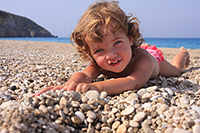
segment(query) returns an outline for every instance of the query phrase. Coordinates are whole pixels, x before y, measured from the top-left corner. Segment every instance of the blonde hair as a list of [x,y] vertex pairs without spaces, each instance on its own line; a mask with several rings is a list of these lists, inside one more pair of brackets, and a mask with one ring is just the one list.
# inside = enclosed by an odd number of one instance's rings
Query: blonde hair
[[109,2],[105,1],[101,2],[99,2],[95,3],[88,8],[79,21],[75,29],[72,34],[71,38],[77,45],[77,49],[82,59],[87,60],[92,58],[90,50],[85,40],[86,38],[90,41],[95,43],[100,42],[103,40],[106,34],[103,31],[103,29],[110,30],[114,34],[117,32],[122,32],[126,34],[129,39],[134,39],[132,47],[133,55],[137,49],[142,43],[144,41],[139,31],[139,22],[138,18],[134,17],[131,16],[133,15],[126,15],[118,5],[118,2],[114,1]]

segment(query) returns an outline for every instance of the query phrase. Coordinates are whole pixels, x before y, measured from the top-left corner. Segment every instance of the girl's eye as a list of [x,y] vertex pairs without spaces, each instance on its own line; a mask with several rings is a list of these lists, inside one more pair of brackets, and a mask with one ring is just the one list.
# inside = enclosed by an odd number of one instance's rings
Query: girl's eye
[[103,49],[99,49],[94,52],[95,54],[100,52],[104,50]]
[[121,43],[121,41],[117,41],[113,44],[116,45],[120,43]]

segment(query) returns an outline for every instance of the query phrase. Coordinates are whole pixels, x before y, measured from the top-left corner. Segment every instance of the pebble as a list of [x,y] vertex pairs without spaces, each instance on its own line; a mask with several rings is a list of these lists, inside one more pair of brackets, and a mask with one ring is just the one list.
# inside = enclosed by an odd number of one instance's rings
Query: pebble
[[82,120],[77,116],[72,116],[71,119],[74,124],[81,124],[82,122]]
[[146,115],[147,114],[143,112],[139,112],[134,116],[133,120],[137,122],[139,122],[143,120]]
[[78,111],[76,113],[75,111],[75,115],[81,120],[82,123],[85,119],[85,116],[82,112]]
[[129,115],[133,113],[134,111],[134,107],[132,106],[128,106],[126,109],[121,112],[121,114],[127,116],[125,115]]
[[88,111],[87,114],[88,118],[93,119],[97,118],[96,117],[96,114],[92,111]]
[[112,125],[112,129],[114,129],[114,130],[118,128],[120,124],[120,121],[115,121]]
[[132,127],[137,128],[141,125],[139,123],[134,120],[130,120],[129,125]]
[[107,92],[103,91],[100,93],[100,98],[103,99],[107,97]]
[[138,95],[138,96],[142,97],[145,93],[147,93],[149,92],[145,89],[139,89],[137,93]]
[[39,110],[43,111],[44,113],[48,113],[48,110],[46,106],[44,105],[40,105],[39,108]]
[[121,124],[117,129],[117,131],[115,132],[120,133],[126,133],[127,129],[127,127],[123,124]]
[[95,90],[90,90],[85,93],[87,94],[85,94],[88,99],[99,99],[99,92]]

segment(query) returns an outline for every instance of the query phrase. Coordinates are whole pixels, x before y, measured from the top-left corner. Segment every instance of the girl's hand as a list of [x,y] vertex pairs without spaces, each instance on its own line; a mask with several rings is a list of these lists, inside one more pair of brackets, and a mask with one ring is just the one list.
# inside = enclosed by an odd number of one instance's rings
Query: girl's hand
[[59,90],[64,89],[64,90],[69,92],[70,91],[74,90],[75,91],[84,93],[88,91],[89,90],[95,90],[99,91],[99,89],[94,85],[86,83],[79,83],[71,82],[71,83],[59,86],[51,87],[47,87],[43,89],[37,93],[33,94],[32,97],[37,96],[39,96],[41,94],[51,90],[56,91],[54,90]]
[[[79,83],[76,87],[75,91],[78,92],[82,93],[80,92],[85,93],[89,90],[97,90],[99,93],[99,89],[94,85],[90,83]],[[69,88],[68,91],[71,91]]]
[[32,97],[37,96],[39,96],[41,94],[51,90],[55,91],[56,90],[60,90],[65,87],[62,85],[61,86],[47,87],[41,90],[37,93],[33,94]]

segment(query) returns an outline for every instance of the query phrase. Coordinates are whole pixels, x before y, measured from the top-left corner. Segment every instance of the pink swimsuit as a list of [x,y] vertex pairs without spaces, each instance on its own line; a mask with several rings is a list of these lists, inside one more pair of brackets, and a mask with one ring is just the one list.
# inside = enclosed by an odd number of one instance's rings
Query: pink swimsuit
[[151,45],[149,46],[141,46],[141,48],[147,50],[150,54],[156,58],[159,64],[160,66],[160,64],[164,59],[162,51],[158,49],[155,45]]

